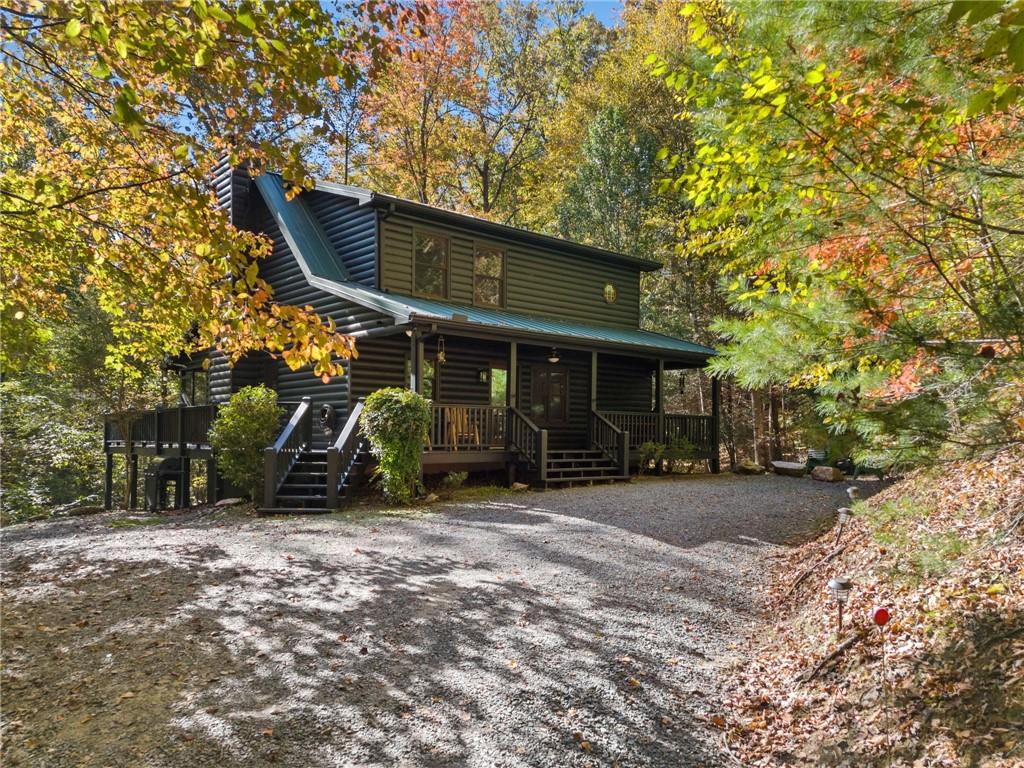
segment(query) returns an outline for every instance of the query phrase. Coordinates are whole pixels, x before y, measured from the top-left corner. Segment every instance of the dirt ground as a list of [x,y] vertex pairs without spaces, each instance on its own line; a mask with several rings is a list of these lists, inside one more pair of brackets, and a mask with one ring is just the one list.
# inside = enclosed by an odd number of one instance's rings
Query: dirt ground
[[728,763],[715,721],[722,708],[715,683],[730,664],[742,663],[748,642],[764,625],[761,591],[769,561],[828,518],[842,499],[844,486],[791,478],[724,476],[658,480],[536,494],[522,493],[411,510],[300,518],[260,518],[234,508],[201,509],[158,517],[117,513],[15,526],[3,530],[2,715],[5,766],[555,766],[716,766]]

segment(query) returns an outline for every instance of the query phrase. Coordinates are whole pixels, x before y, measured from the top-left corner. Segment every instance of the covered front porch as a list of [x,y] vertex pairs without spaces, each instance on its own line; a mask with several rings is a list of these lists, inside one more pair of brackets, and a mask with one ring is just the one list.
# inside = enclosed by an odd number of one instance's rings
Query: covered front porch
[[567,338],[555,344],[454,334],[437,327],[415,330],[410,338],[409,386],[432,400],[432,423],[423,461],[424,473],[508,469],[511,475],[527,473],[542,486],[554,480],[586,477],[559,470],[567,467],[590,468],[597,479],[626,477],[640,462],[640,448],[645,442],[672,444],[684,439],[692,448],[694,459],[707,460],[709,471],[718,472],[718,382],[711,378],[707,400],[709,414],[669,412],[666,408],[666,383],[680,380],[665,373],[702,368],[705,360],[674,354],[645,353],[636,350],[588,348]]

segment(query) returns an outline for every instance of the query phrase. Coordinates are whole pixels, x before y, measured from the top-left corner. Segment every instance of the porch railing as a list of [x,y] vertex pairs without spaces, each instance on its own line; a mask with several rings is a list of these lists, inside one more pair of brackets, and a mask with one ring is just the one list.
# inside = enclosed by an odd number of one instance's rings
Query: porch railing
[[312,399],[306,396],[295,410],[272,446],[266,448],[264,452],[264,506],[274,505],[278,490],[302,452],[312,444]]
[[595,410],[590,412],[590,431],[592,443],[617,465],[621,474],[625,476],[629,474],[630,446],[630,433],[619,428],[603,415]]
[[333,445],[328,446],[326,458],[327,466],[326,493],[328,510],[337,508],[342,485],[349,476],[358,457],[367,442],[361,431],[359,419],[364,407],[364,399],[359,399],[349,415],[340,435]]
[[712,458],[717,452],[714,433],[714,418],[709,415],[685,415],[665,414],[659,420],[659,414],[650,412],[601,411],[601,415],[620,430],[629,432],[629,450],[638,450],[645,442],[656,442],[668,444],[679,438],[684,438],[695,447],[698,458]]
[[505,447],[506,439],[507,407],[503,406],[435,403],[432,407],[432,418],[429,439],[430,450],[480,450],[501,449]]
[[717,453],[718,447],[715,440],[714,431],[714,420],[712,416],[704,415],[665,415],[665,438],[664,442],[668,443],[679,438],[684,438],[696,448],[698,458],[711,458]]
[[541,429],[521,411],[511,406],[508,410],[508,442],[509,450],[519,455],[531,466],[538,470],[538,480],[543,483],[547,478],[547,455],[548,433],[547,429]]
[[618,429],[629,433],[631,450],[636,450],[643,444],[647,442],[659,442],[658,414],[651,412],[601,411],[602,415]]

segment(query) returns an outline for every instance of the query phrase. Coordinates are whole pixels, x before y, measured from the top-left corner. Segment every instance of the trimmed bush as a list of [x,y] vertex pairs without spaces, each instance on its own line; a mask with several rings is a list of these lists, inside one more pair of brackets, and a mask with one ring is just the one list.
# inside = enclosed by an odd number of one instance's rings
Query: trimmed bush
[[227,480],[241,489],[247,489],[252,500],[260,501],[264,470],[264,449],[273,443],[279,431],[283,410],[277,406],[277,393],[263,386],[249,386],[241,389],[232,395],[228,402],[220,407],[209,434],[209,439],[215,453],[218,469]]
[[367,397],[360,419],[363,431],[370,443],[371,451],[378,461],[375,473],[384,494],[390,500],[402,503],[408,502],[415,494],[421,471],[422,450],[428,437],[431,420],[430,401],[415,392],[400,388],[387,388],[376,391]]

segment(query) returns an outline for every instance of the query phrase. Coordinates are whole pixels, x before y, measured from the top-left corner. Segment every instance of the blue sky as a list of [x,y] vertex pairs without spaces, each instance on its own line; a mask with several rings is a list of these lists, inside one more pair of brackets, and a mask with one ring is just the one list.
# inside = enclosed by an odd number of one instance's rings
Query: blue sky
[[618,22],[622,4],[621,0],[584,0],[584,7],[585,12],[593,13],[601,22],[608,26],[614,25]]

